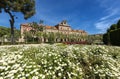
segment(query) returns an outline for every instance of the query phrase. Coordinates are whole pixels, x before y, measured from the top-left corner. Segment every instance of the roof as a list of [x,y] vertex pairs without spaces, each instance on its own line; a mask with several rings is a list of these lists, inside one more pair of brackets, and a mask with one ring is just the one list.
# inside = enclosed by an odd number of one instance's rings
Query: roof
[[85,31],[83,30],[73,30],[70,32],[81,32],[85,33]]
[[56,29],[57,31],[57,28],[53,26],[45,26],[45,29]]
[[45,29],[51,29],[53,27],[51,26],[45,26]]

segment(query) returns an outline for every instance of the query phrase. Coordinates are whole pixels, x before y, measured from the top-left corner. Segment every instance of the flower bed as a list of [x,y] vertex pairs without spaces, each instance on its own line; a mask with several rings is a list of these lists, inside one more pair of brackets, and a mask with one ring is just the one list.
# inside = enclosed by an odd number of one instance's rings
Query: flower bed
[[63,44],[88,44],[87,41],[82,41],[80,42],[63,42]]
[[119,79],[120,77],[120,47],[115,47],[101,46],[93,45],[95,46],[85,45],[72,45],[56,44],[50,45],[46,44],[43,44],[39,45],[31,45],[33,46],[27,45],[7,46],[1,46],[0,49],[0,79]]

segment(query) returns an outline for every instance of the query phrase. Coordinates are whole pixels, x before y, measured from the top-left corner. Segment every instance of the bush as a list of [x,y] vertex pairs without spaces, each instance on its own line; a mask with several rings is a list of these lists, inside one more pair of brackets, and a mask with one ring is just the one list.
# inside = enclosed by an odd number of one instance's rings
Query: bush
[[112,45],[116,45],[120,46],[120,29],[112,31],[110,33],[110,41]]
[[107,33],[103,35],[103,40],[104,44],[108,44],[108,34]]
[[120,20],[116,23],[118,24],[115,24],[111,25],[109,29],[108,28],[107,33],[106,32],[103,36],[103,41],[104,43],[110,45],[108,44],[120,46]]

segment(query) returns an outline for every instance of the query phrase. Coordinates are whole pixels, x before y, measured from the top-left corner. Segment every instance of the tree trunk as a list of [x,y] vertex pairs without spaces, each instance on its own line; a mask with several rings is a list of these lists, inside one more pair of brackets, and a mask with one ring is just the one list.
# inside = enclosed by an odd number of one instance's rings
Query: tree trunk
[[10,21],[11,29],[11,44],[15,44],[14,35],[14,22],[12,20],[8,20]]
[[9,20],[11,28],[11,44],[15,44],[14,35],[14,21],[15,23],[14,19],[14,15],[12,15],[12,13],[8,10],[10,9],[5,9],[7,8],[4,9],[6,13],[8,13],[11,19]]

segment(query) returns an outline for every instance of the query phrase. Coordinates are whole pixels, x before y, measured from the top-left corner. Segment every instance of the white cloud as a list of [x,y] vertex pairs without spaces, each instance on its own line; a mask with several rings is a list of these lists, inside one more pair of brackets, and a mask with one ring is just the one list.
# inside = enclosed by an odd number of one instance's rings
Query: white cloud
[[104,0],[100,1],[102,0],[96,0],[99,1],[100,5],[104,10],[106,15],[101,17],[97,22],[98,23],[95,23],[96,30],[97,28],[99,31],[99,33],[103,33],[106,32],[107,28],[109,28],[111,24],[112,25],[114,22],[115,24],[118,20],[119,18],[120,20],[120,7],[119,9],[120,5],[119,6],[120,1],[118,0]]
[[[106,20],[111,18],[111,17],[119,15],[120,16],[119,12],[120,14],[120,7],[119,9],[120,5],[119,6],[120,1],[118,0],[114,1],[116,0],[101,0],[103,1],[100,0],[100,5],[101,7],[105,9],[105,12],[103,13],[107,14],[99,19],[102,20]],[[99,1],[99,0],[98,0],[98,1]]]
[[110,25],[111,23],[107,21],[102,21],[95,24],[95,25],[98,30],[101,30],[97,33],[102,33],[106,31],[106,30]]
[[113,16],[118,14],[119,12],[119,10],[117,9],[111,9],[111,10],[108,15],[107,15],[99,19],[101,20],[105,20],[111,18]]
[[120,20],[120,17],[116,17],[118,18],[115,18],[111,20],[110,19],[108,20],[100,21],[96,23],[95,24],[97,30],[98,28],[99,32],[97,33],[102,33],[106,32],[106,31],[110,26],[118,21],[119,18]]

